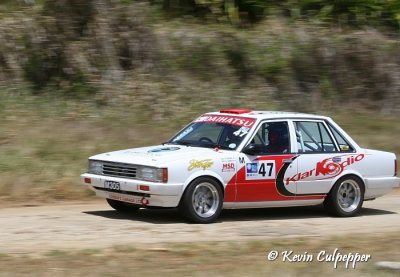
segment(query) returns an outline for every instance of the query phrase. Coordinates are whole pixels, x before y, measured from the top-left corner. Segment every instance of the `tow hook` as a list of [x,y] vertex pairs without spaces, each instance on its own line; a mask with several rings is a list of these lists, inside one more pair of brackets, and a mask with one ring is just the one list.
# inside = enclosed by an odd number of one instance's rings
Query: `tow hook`
[[146,207],[149,203],[148,199],[147,199],[143,197],[141,200],[141,203],[143,207]]

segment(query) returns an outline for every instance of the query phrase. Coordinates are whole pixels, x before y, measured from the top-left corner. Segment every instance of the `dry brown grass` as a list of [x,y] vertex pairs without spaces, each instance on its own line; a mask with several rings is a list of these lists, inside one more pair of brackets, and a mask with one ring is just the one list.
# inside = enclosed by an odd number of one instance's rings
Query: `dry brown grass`
[[[139,247],[132,245],[117,246],[109,249],[91,249],[75,252],[51,251],[43,256],[28,256],[22,255],[12,256],[4,254],[0,256],[0,275],[5,276],[102,276],[242,276],[310,276],[311,274],[329,276],[398,276],[396,272],[379,269],[374,264],[379,261],[400,261],[398,234],[388,233],[384,235],[372,235],[362,236],[350,235],[327,238],[297,238],[281,240],[254,240],[241,242],[189,243],[154,245]],[[314,255],[324,250],[331,254],[336,247],[343,254],[351,253],[370,254],[372,259],[365,263],[358,263],[355,269],[346,269],[344,264],[339,264],[336,270],[331,263],[321,263],[314,261],[310,263],[293,263],[283,262],[279,259],[273,262],[267,261],[266,256],[269,251],[274,250],[281,252],[287,250],[292,250],[297,254],[309,253]]]
[[[70,100],[59,98],[47,98],[24,95],[1,94],[0,99],[0,114],[2,121],[0,128],[0,199],[4,205],[16,203],[27,204],[36,204],[66,200],[91,199],[92,193],[79,183],[79,175],[86,170],[88,157],[98,153],[141,146],[158,144],[166,140],[191,120],[202,113],[218,109],[218,107],[194,107],[190,112],[178,111],[166,116],[155,118],[148,116],[149,111],[144,108],[133,109],[127,105],[98,106],[91,102]],[[334,110],[329,113],[361,146],[400,153],[400,126],[397,117],[377,114],[370,112],[352,112],[348,110],[338,114]],[[262,103],[253,108],[263,109]],[[210,104],[217,106],[218,102]]]

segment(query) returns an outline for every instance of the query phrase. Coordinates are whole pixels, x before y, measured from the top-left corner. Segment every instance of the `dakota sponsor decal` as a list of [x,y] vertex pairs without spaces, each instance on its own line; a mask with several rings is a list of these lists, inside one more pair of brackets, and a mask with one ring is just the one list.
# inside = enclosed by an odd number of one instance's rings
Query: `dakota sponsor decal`
[[222,123],[240,126],[250,128],[254,125],[255,119],[239,117],[230,116],[210,115],[204,115],[195,120],[195,122],[209,122]]
[[294,182],[302,180],[311,177],[316,177],[321,176],[320,180],[331,178],[335,177],[341,174],[344,170],[347,167],[362,160],[365,156],[363,153],[358,155],[347,155],[337,156],[325,159],[317,163],[315,168],[305,172],[296,174],[286,179],[286,186],[290,182]]
[[271,179],[275,179],[276,175],[275,166],[275,161],[273,160],[261,160],[263,161],[259,161],[250,163],[246,163],[246,180],[256,180]]
[[193,159],[189,161],[189,165],[187,169],[189,171],[190,171],[196,168],[202,168],[204,170],[211,167],[214,163],[212,160],[213,159],[209,159],[199,160]]
[[233,163],[223,163],[222,166],[222,172],[234,172],[235,170],[235,163],[231,162]]

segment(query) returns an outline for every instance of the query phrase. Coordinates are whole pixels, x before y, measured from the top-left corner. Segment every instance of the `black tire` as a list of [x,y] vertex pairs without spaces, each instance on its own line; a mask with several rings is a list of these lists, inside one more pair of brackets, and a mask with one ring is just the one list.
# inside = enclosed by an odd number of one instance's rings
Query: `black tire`
[[106,199],[109,205],[114,209],[120,212],[128,213],[131,212],[136,212],[140,207],[139,205],[135,205],[133,204],[115,200],[111,199]]
[[324,206],[327,210],[329,212],[335,216],[342,217],[351,217],[356,215],[361,209],[363,204],[365,188],[363,183],[358,177],[354,176],[344,176],[337,181],[325,200],[324,202]]
[[182,198],[179,206],[179,210],[183,217],[191,222],[198,223],[210,223],[216,220],[219,216],[221,212],[223,203],[223,194],[222,189],[218,182],[211,178],[207,177],[199,177],[189,184]]

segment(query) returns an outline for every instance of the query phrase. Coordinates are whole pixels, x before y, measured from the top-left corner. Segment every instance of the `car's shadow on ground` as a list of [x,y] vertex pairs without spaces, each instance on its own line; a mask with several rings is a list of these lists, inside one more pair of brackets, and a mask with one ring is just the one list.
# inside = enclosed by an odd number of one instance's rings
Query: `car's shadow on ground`
[[[331,216],[325,211],[322,205],[317,206],[298,207],[276,208],[241,209],[223,210],[216,223],[225,222],[246,221],[269,220],[274,221],[279,220],[296,219],[319,218],[326,218]],[[131,213],[124,213],[109,209],[111,210],[91,211],[86,211],[82,213],[117,220],[124,220],[139,221],[156,224],[166,224],[187,223],[180,215],[177,209],[140,209],[139,211]],[[391,214],[398,214],[394,212],[385,210],[368,208],[363,208],[360,212],[358,216],[375,216]]]

